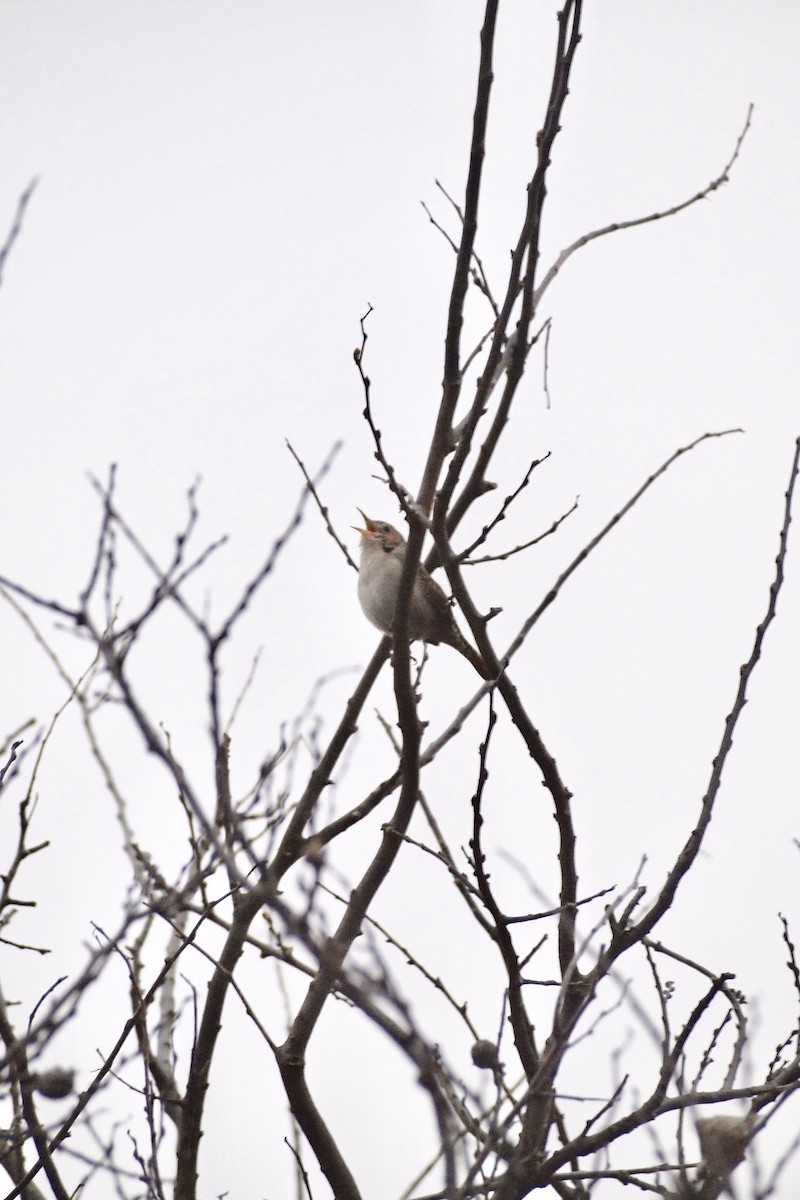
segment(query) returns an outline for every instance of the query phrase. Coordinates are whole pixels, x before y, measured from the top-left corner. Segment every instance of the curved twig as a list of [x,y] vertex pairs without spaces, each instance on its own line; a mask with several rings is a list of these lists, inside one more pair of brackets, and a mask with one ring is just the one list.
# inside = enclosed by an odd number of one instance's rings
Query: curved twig
[[536,306],[561,269],[572,255],[591,242],[612,233],[634,228],[676,215],[703,200],[729,181],[730,172],[738,157],[745,137],[750,127],[754,106],[751,102],[748,108],[745,123],[737,139],[733,153],[720,174],[700,191],[691,197],[668,208],[656,211],[645,216],[624,221],[612,223],[583,235],[564,249],[546,273],[534,294],[534,298]]

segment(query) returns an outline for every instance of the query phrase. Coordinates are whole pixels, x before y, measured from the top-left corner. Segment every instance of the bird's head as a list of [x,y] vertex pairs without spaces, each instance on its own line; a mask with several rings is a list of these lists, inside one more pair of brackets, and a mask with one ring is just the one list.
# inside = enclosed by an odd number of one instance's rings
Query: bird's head
[[370,545],[381,547],[387,554],[405,542],[402,536],[390,523],[383,521],[377,521],[370,518],[360,509],[358,509],[364,521],[364,527],[352,526],[362,536],[362,546]]

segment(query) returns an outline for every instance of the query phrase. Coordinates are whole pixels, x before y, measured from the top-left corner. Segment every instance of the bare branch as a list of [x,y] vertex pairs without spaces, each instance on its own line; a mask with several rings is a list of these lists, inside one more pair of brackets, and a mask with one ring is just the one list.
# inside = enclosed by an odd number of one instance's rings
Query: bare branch
[[645,216],[611,224],[585,234],[563,250],[545,275],[535,294],[535,304],[538,305],[542,297],[568,259],[584,246],[597,239],[612,233],[633,228],[674,216],[708,197],[729,181],[730,173],[740,153],[743,142],[750,127],[754,107],[752,103],[748,106],[745,123],[737,139],[733,153],[720,174],[695,195],[666,209],[656,211]]
[[747,687],[760,657],[765,635],[776,614],[777,601],[784,581],[784,566],[787,553],[792,501],[800,463],[800,437],[796,444],[785,501],[784,516],[774,578],[770,588],[767,612],[757,629],[754,644],[749,659],[741,668],[739,684],[734,704],[726,720],[720,745],[713,764],[710,782],[702,803],[699,820],[663,885],[660,893],[651,909],[634,928],[620,935],[619,949],[649,933],[669,908],[679,885],[699,853],[704,834],[710,822],[715,801],[720,788],[722,773],[733,743],[733,734],[746,702]]

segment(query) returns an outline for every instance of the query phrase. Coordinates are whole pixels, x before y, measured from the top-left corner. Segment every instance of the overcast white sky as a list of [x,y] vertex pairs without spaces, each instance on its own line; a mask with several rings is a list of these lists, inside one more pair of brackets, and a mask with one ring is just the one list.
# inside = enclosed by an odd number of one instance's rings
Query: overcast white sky
[[[155,553],[165,559],[184,512],[184,492],[199,474],[206,538],[229,532],[233,543],[207,581],[212,610],[223,612],[286,523],[301,486],[285,438],[313,470],[340,438],[345,444],[324,487],[332,518],[344,535],[359,505],[376,516],[396,516],[375,474],[352,352],[370,302],[368,369],[389,457],[408,487],[417,488],[439,393],[451,253],[419,205],[451,217],[434,181],[463,196],[482,7],[473,0],[284,4],[260,2],[4,3],[0,7],[0,241],[31,178],[39,181],[0,288],[0,392],[4,414],[2,574],[68,602],[85,582],[94,543],[98,505],[85,476],[118,463],[122,506]],[[590,0],[549,181],[541,264],[585,231],[683,201],[722,171],[753,102],[753,123],[729,183],[687,214],[590,245],[569,263],[544,300],[539,319],[553,316],[547,408],[540,359],[532,355],[499,487],[510,491],[532,457],[553,452],[499,538],[503,547],[542,530],[580,494],[580,511],[539,551],[476,586],[481,603],[503,605],[496,636],[502,646],[571,556],[673,450],[705,432],[741,426],[747,433],[708,443],[678,465],[576,578],[520,656],[517,672],[575,797],[584,890],[628,882],[644,852],[652,887],[691,826],[756,623],[765,611],[794,439],[800,432],[797,353],[800,8],[786,0]],[[780,608],[736,743],[723,802],[700,872],[683,893],[670,930],[688,953],[708,953],[786,1020],[792,1006],[776,911],[800,921],[797,881],[800,605],[796,543]],[[376,641],[356,603],[353,575],[312,518],[285,555],[280,582],[250,619],[232,662],[231,697],[259,644],[269,665],[241,748],[243,780],[321,672],[365,663]],[[550,79],[556,8],[514,0],[502,5],[478,250],[498,290],[514,243]],[[101,788],[64,746],[74,771],[41,800],[62,862],[96,864],[98,839],[116,837]],[[11,612],[0,608],[0,735],[31,714],[45,720],[64,693]],[[200,704],[187,715],[173,666],[152,685],[170,729],[204,738]],[[88,918],[113,921],[95,896],[76,897],[68,944],[88,938]],[[357,1164],[368,1196],[385,1180],[385,1145],[368,1144]],[[58,815],[78,805],[95,836],[88,845]],[[439,651],[441,695],[463,665]],[[479,335],[488,315],[475,303],[468,330]],[[263,1185],[278,1196],[286,1162]],[[231,1181],[211,1173],[208,1196]],[[513,833],[497,819],[496,844]]]

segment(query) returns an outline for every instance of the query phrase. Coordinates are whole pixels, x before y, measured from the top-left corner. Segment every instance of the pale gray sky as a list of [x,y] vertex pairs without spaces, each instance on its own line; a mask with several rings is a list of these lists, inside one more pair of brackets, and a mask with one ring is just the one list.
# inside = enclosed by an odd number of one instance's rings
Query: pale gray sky
[[[324,488],[333,519],[345,536],[357,508],[395,519],[374,464],[352,352],[370,302],[368,368],[389,458],[412,491],[418,484],[439,392],[451,252],[424,216],[421,199],[446,223],[451,217],[434,179],[462,199],[483,6],[469,0],[420,3],[96,2],[22,4],[0,5],[0,239],[30,178],[40,179],[0,288],[0,385],[4,414],[2,574],[68,601],[86,581],[99,508],[85,476],[119,463],[120,500],[137,530],[162,559],[183,516],[185,490],[199,474],[206,538],[229,532],[233,542],[207,580],[211,608],[223,612],[288,520],[301,484],[284,439],[314,468],[339,438],[346,443]],[[755,626],[766,606],[794,440],[800,431],[796,353],[800,96],[796,66],[800,9],[779,0],[591,0],[553,160],[542,247],[542,268],[583,232],[681,202],[705,186],[729,159],[752,101],[755,115],[729,184],[684,215],[591,244],[565,266],[538,314],[553,319],[547,408],[540,357],[532,355],[503,465],[509,491],[532,457],[553,452],[499,539],[503,547],[543,529],[579,495],[580,510],[541,550],[475,585],[482,604],[503,604],[495,635],[502,646],[575,552],[672,451],[704,432],[742,426],[747,434],[708,443],[678,465],[585,567],[532,637],[515,668],[575,796],[585,890],[629,881],[644,852],[652,889],[691,826]],[[673,940],[727,970],[785,1017],[792,1003],[776,911],[799,920],[796,851],[800,651],[797,544],[776,627],[770,632],[705,858],[669,923]],[[364,663],[376,642],[355,601],[355,579],[313,518],[306,521],[230,661],[231,701],[259,644],[268,663],[240,732],[242,782],[321,672]],[[499,291],[520,218],[554,51],[555,7],[513,1],[502,6],[478,251]],[[66,736],[42,785],[41,818],[57,845],[42,875],[96,879],[100,894],[60,884],[71,897],[63,943],[77,953],[91,919],[114,926],[116,829],[100,784]],[[64,690],[11,611],[0,607],[0,735],[30,714],[46,719]],[[207,1195],[280,1196],[292,1166],[282,1148],[257,1141],[243,1148],[237,1183],[225,1159],[207,1163]],[[202,696],[186,698],[189,646],[164,638],[165,675],[150,682],[166,726],[205,753]],[[366,1195],[386,1195],[411,1173],[409,1149],[377,1133],[350,1148]],[[425,939],[424,897],[387,891],[382,912]],[[162,819],[159,772],[136,758],[145,830]],[[440,650],[426,699],[433,722],[461,665]],[[238,1060],[243,1072],[273,1071],[263,1049]],[[223,1083],[212,1099],[221,1127],[234,1116]],[[518,835],[499,812],[491,835],[500,846]],[[490,315],[474,301],[468,331],[478,337]],[[53,976],[53,962],[35,966],[34,998]],[[467,990],[471,973],[450,946],[451,970]],[[49,936],[45,903],[36,939]],[[536,878],[552,889],[549,861]],[[81,1067],[94,1066],[91,1035]],[[388,683],[378,700],[390,712]]]

